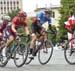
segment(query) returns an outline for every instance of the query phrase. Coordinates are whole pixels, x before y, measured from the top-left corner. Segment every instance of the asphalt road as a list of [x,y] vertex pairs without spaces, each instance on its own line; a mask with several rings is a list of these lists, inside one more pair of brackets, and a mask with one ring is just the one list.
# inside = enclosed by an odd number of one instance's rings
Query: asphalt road
[[69,65],[65,60],[64,56],[64,52],[61,50],[54,50],[53,55],[51,59],[48,64],[44,65],[41,65],[39,62],[37,57],[35,57],[35,59],[28,65],[24,65],[23,67],[17,68],[14,64],[13,60],[10,60],[6,66],[6,67],[1,68],[0,66],[0,71],[75,71],[75,65]]

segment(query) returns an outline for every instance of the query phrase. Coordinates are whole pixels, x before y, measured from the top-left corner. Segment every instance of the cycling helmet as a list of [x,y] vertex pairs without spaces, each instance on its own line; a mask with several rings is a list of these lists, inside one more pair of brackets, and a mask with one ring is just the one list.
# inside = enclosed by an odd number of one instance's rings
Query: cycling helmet
[[3,20],[7,20],[10,21],[11,20],[10,16],[6,15],[5,14],[2,18]]
[[44,12],[50,14],[52,13],[52,9],[50,8],[45,8]]
[[27,17],[27,13],[23,11],[19,11],[18,14],[19,18],[20,17],[26,18]]

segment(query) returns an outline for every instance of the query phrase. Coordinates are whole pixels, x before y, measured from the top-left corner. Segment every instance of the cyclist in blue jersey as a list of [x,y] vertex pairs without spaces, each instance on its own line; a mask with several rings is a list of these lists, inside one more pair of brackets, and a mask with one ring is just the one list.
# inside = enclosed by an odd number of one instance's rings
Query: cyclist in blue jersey
[[56,32],[52,30],[51,25],[51,18],[52,10],[50,8],[46,8],[45,11],[40,13],[36,15],[37,16],[33,18],[32,21],[31,30],[32,28],[32,38],[30,46],[30,57],[33,58],[32,51],[33,53],[33,47],[35,42],[37,38],[36,32],[37,33],[44,35],[44,39],[46,40],[46,33],[45,33],[43,28],[42,25],[46,22],[48,22],[49,26],[49,29],[54,33]]

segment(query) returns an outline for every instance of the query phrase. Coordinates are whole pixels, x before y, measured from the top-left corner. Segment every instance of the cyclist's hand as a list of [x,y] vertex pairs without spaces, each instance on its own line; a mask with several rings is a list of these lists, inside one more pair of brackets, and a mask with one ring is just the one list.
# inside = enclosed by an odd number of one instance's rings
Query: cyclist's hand
[[15,36],[18,36],[20,34],[16,32],[15,31]]
[[31,38],[30,34],[28,34],[27,37],[29,40]]
[[27,36],[27,38],[26,42],[30,41],[31,37],[29,33]]

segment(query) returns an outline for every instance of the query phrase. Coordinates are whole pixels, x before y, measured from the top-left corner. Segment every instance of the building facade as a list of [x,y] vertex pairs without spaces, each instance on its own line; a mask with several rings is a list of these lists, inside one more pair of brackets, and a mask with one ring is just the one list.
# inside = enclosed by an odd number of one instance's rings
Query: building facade
[[22,0],[0,0],[0,15],[7,14],[7,13],[12,11],[13,10],[22,9]]

